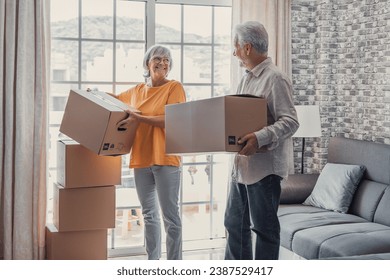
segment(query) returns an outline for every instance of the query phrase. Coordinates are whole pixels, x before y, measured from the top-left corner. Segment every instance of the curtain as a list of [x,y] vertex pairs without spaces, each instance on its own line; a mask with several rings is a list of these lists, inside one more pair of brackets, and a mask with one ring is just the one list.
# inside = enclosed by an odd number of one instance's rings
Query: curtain
[[50,48],[49,29],[49,0],[0,0],[0,86],[2,94],[0,100],[0,209],[0,258],[7,259],[44,259],[44,245],[46,210],[46,179],[47,123],[47,103],[49,79],[49,52]]
[[[273,62],[277,65],[279,69],[285,72],[291,79],[292,75],[291,62],[291,0],[232,0],[232,25],[234,26],[239,23],[242,23],[249,20],[253,20],[258,21],[263,24],[267,31],[269,36],[269,47],[268,56],[272,58]],[[237,59],[233,57],[232,60],[231,86],[233,94],[243,73],[243,69],[240,69]]]

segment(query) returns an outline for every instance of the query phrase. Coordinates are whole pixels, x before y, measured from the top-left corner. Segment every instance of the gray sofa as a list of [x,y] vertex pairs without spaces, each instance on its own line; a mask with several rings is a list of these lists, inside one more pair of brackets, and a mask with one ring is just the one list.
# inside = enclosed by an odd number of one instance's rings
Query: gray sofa
[[345,164],[356,164],[365,166],[366,170],[354,194],[349,209],[345,214],[316,207],[302,204],[311,193],[319,177],[319,174],[292,174],[282,185],[281,202],[278,213],[281,226],[281,248],[280,259],[390,259],[390,145],[381,144],[370,142],[336,137],[330,139],[328,147],[328,163]]

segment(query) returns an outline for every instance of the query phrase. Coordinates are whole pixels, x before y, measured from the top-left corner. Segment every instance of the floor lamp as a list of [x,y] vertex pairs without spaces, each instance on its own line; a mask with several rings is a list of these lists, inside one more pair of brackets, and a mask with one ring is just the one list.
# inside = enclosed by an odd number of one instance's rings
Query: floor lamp
[[293,137],[298,138],[302,138],[302,147],[301,168],[301,174],[303,174],[304,166],[305,138],[310,137],[321,137],[321,127],[319,107],[318,105],[297,105],[295,107],[297,112],[298,120],[300,124],[299,128],[293,136]]

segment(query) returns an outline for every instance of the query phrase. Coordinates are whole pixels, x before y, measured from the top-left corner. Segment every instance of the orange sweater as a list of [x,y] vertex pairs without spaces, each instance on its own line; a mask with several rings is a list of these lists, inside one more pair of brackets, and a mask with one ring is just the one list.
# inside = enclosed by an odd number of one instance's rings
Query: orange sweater
[[[142,115],[149,116],[158,116],[165,115],[165,105],[185,102],[186,99],[183,87],[179,82],[172,80],[161,86],[157,87],[150,87],[143,83],[137,85],[118,95],[118,99],[134,107],[142,112]],[[153,165],[159,165],[180,166],[180,157],[176,156],[166,155],[165,150],[165,129],[141,122],[137,130],[130,157],[130,168],[142,168],[149,167]]]

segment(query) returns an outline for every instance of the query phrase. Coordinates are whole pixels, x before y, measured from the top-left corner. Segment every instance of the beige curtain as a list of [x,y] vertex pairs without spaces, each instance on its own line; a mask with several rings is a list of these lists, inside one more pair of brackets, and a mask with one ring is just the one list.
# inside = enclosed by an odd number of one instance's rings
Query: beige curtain
[[0,0],[0,87],[2,92],[0,100],[0,247],[0,258],[9,259],[44,259],[44,241],[46,210],[46,167],[47,121],[47,104],[49,73],[49,63],[48,54],[50,49],[49,42],[49,0]]
[[[237,23],[241,23],[250,20],[254,20],[258,21],[264,25],[268,32],[269,38],[269,50],[268,54],[272,59],[275,64],[291,78],[292,74],[291,65],[291,0],[232,0],[232,24],[234,27]],[[239,66],[236,58],[232,58],[232,83],[231,87],[234,94],[238,83],[243,73]]]

